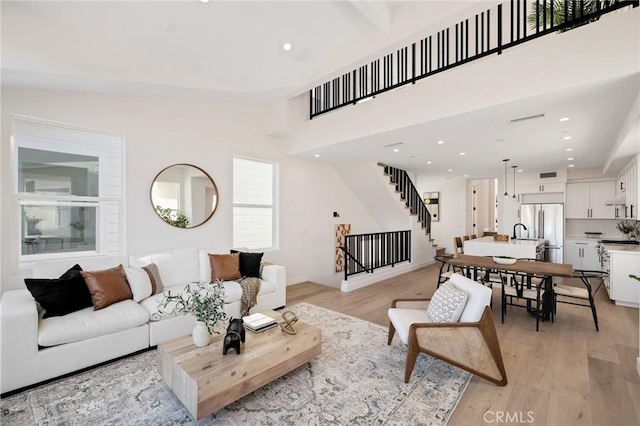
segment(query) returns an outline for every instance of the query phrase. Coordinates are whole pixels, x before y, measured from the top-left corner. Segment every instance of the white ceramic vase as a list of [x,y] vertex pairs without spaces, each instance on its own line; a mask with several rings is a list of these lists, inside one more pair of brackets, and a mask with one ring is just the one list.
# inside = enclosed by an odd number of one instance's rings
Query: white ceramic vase
[[192,333],[193,340],[195,345],[199,347],[203,347],[209,344],[211,339],[211,335],[208,330],[207,327],[203,321],[197,321]]

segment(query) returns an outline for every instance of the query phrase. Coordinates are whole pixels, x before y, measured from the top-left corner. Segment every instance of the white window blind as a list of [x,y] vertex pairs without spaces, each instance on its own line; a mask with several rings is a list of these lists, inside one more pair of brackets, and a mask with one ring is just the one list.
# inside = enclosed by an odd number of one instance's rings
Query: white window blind
[[276,169],[275,164],[268,162],[237,157],[233,158],[233,246],[239,248],[245,247],[249,249],[267,249],[275,247],[276,216],[274,212],[275,203]]

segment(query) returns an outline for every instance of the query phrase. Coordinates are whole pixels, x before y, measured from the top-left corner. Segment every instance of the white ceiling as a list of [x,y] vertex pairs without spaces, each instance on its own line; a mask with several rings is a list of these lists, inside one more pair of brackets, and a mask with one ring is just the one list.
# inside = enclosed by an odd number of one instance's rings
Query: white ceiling
[[[72,90],[187,97],[267,104],[302,93],[337,71],[349,69],[365,58],[385,52],[430,27],[437,30],[450,23],[450,16],[462,13],[467,17],[498,2],[442,1],[211,1],[205,4],[197,0],[163,1],[2,1],[2,84]],[[502,164],[496,165],[496,153],[515,160],[524,171],[564,169],[572,156],[576,167],[602,167],[639,88],[637,75],[575,88],[426,123],[401,130],[323,148],[320,152],[323,162],[349,158],[383,162],[414,171],[441,176],[495,177]],[[508,120],[537,113],[545,113],[545,118],[507,125]],[[444,135],[445,144],[438,146],[423,135]],[[397,153],[383,145],[402,142]],[[283,42],[290,42],[294,47],[288,53],[282,49]],[[572,118],[569,122],[559,123],[557,119],[567,114]],[[573,137],[570,141],[561,140],[566,134]]]

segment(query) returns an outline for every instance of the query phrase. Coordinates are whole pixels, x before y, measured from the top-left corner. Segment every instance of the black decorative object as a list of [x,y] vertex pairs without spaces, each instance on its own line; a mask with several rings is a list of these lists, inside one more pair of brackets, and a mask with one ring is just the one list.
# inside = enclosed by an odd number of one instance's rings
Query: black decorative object
[[239,318],[232,318],[227,329],[227,333],[225,336],[223,344],[223,355],[226,355],[229,348],[235,349],[236,354],[241,354],[241,343],[244,343],[246,338],[243,319]]

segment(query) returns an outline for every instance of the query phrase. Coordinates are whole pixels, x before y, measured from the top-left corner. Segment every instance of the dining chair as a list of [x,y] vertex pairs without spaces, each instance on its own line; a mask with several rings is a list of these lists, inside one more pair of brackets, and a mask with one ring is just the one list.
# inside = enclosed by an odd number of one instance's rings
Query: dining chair
[[461,237],[454,237],[454,257],[457,257],[457,255],[462,254],[464,254],[463,246],[463,242]]
[[439,271],[437,284],[437,288],[439,288],[441,284],[449,280],[451,276],[454,272],[454,268],[447,261],[453,257],[453,255],[442,255],[438,256],[434,256],[434,260],[439,264]]
[[[501,279],[502,323],[504,323],[504,319],[507,312],[507,306],[511,306],[525,308],[535,314],[536,320],[536,331],[539,331],[539,323],[541,314],[542,302],[544,295],[544,288],[543,288],[545,277],[515,272],[499,271]],[[517,260],[536,261],[536,259],[519,259]],[[535,307],[531,306],[533,302]]]
[[[594,297],[604,283],[604,280],[608,278],[608,273],[604,271],[582,270],[574,270],[574,275],[580,279],[584,287],[580,287],[557,284],[553,285],[554,299],[554,306],[553,313],[556,315],[557,303],[563,303],[572,305],[589,307],[591,309],[594,322],[597,332],[599,330],[596,307]],[[594,291],[592,281],[597,284]]]
[[471,234],[470,237],[471,240],[477,239],[477,235],[475,234]]
[[464,235],[463,238],[464,241],[468,241],[472,238],[468,235]]
[[[455,309],[459,319],[450,318],[452,322],[437,322],[429,315],[429,305],[438,303],[439,298],[449,307],[453,298],[440,295],[452,290],[444,286],[436,290],[432,298],[410,299],[394,299],[388,312],[389,322],[388,346],[396,334],[406,346],[407,353],[405,365],[404,382],[408,384],[419,353],[424,353],[479,376],[499,386],[507,386],[507,377],[492,313],[490,307],[491,291],[484,286],[455,272],[449,279],[456,291],[466,293],[467,301],[459,302]],[[464,305],[460,311],[462,302]]]
[[498,234],[498,232],[496,231],[484,231],[483,234],[483,236],[493,236]]

